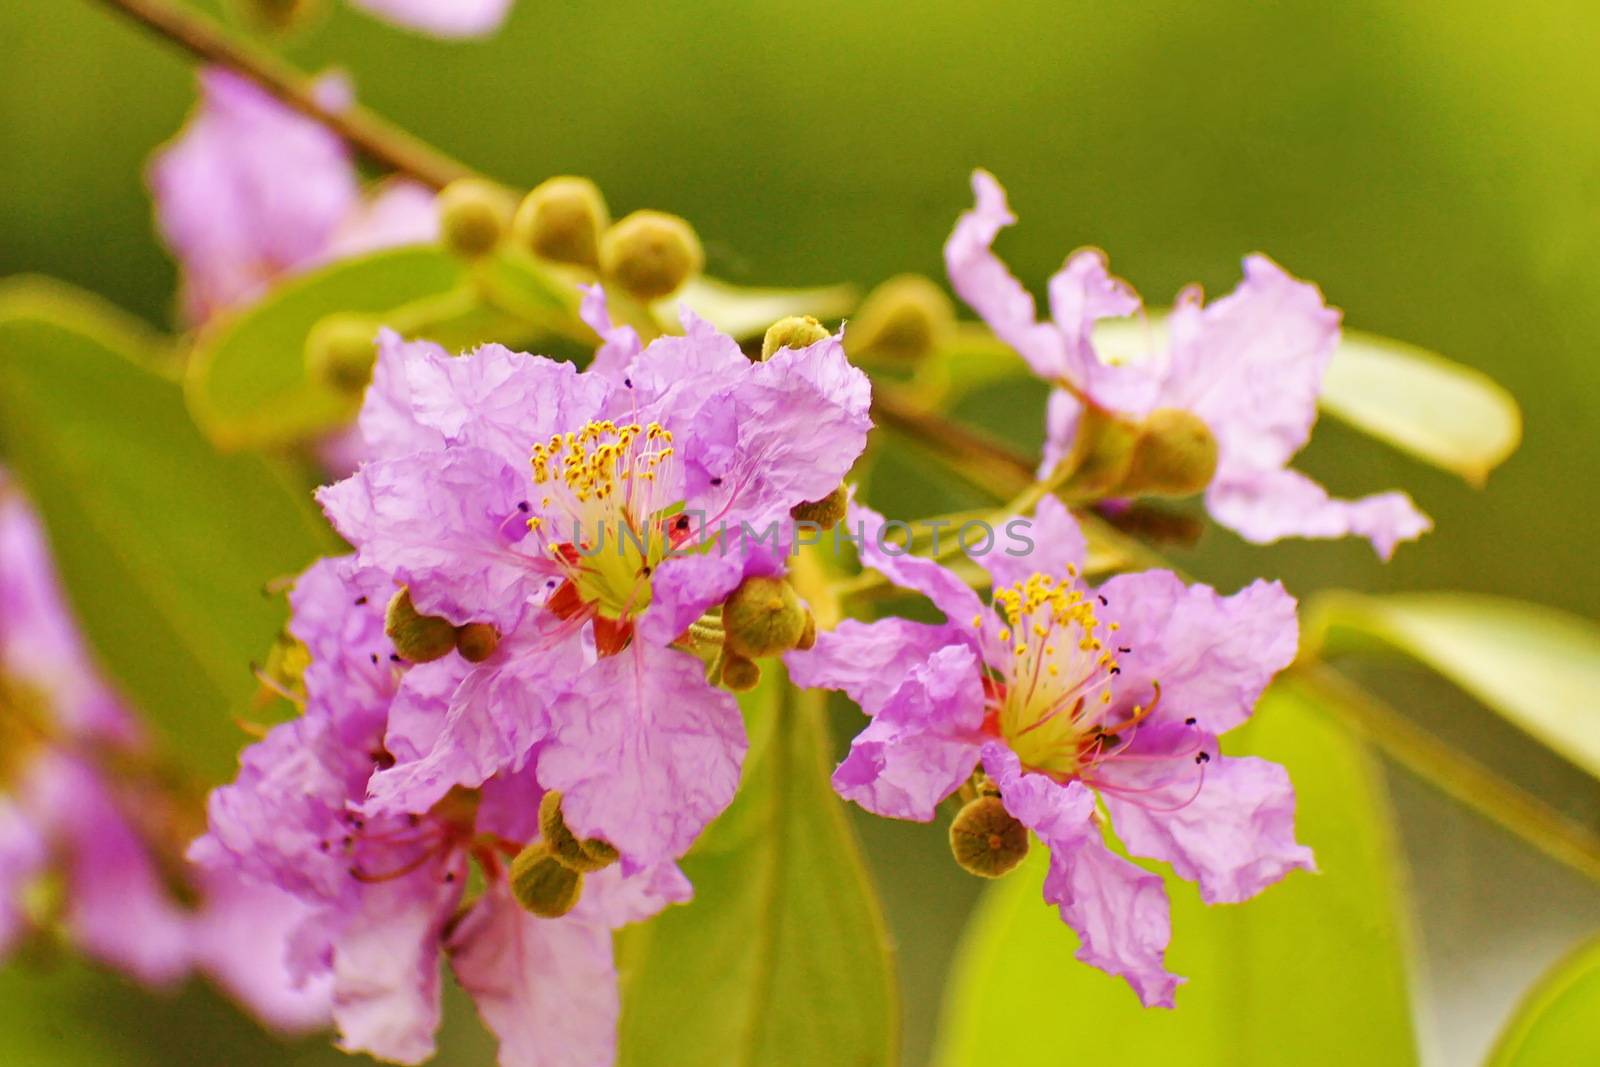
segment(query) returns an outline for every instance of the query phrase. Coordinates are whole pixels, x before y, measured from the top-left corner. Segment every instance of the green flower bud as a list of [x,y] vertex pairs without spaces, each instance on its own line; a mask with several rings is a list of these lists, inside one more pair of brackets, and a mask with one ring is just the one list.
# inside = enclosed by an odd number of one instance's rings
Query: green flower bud
[[315,324],[307,337],[305,355],[308,372],[312,380],[346,394],[355,395],[364,391],[370,381],[376,357],[376,337],[380,327],[376,322],[363,316],[345,313],[336,313],[324,317]]
[[784,579],[769,577],[752,577],[745,580],[728,598],[723,607],[722,619],[725,632],[725,646],[728,651],[749,660],[779,654],[795,648],[803,633],[808,612],[791,586]]
[[575,871],[589,873],[603,869],[619,858],[616,849],[608,843],[598,838],[579,840],[566,825],[561,810],[562,794],[553,790],[546,793],[541,800],[539,814],[541,837],[556,860]]
[[1215,474],[1218,460],[1218,444],[1205,422],[1196,415],[1183,409],[1165,408],[1153,412],[1141,423],[1139,436],[1133,447],[1130,463],[1120,487],[1129,494],[1187,496],[1205,490]]
[[798,522],[813,523],[823,531],[830,530],[845,517],[848,505],[848,489],[842,485],[820,500],[807,502],[794,506],[791,510],[791,517]]
[[500,639],[500,634],[495,627],[487,623],[470,623],[456,629],[455,645],[462,657],[473,663],[482,663],[495,653]]
[[967,803],[952,822],[949,833],[952,852],[958,864],[969,873],[987,878],[998,878],[1016,867],[1026,856],[1029,846],[1028,830],[1007,811],[999,796],[983,795]]
[[544,259],[599,269],[599,242],[610,222],[608,208],[597,186],[585,177],[560,176],[548,179],[533,189],[522,202],[513,221],[513,239],[522,247]]
[[544,842],[534,842],[516,856],[510,867],[510,883],[513,895],[524,908],[535,915],[546,918],[558,918],[570,912],[581,897],[584,874],[561,863]]
[[444,657],[456,647],[456,627],[441,617],[421,615],[414,607],[407,588],[402,588],[394,596],[387,607],[385,619],[385,632],[402,658],[413,663],[425,663]]
[[1070,488],[1081,494],[1107,495],[1121,485],[1131,462],[1132,453],[1140,429],[1128,420],[1091,406],[1082,414],[1078,431],[1079,439],[1073,447],[1078,454],[1076,467],[1068,484]]
[[760,667],[752,660],[725,650],[721,666],[721,679],[724,686],[734,692],[748,692],[754,690],[759,683],[761,675]]
[[477,258],[493,250],[509,227],[512,211],[509,197],[501,187],[480,178],[462,178],[451,183],[440,192],[437,202],[442,242],[452,252],[465,258]]
[[954,328],[955,312],[950,299],[936,283],[921,275],[905,274],[886,280],[867,297],[844,333],[849,355],[868,354],[894,360],[913,361],[929,354],[945,342]]
[[776,322],[767,330],[763,340],[761,359],[766,360],[782,348],[803,349],[831,336],[830,332],[812,316],[790,316]]
[[599,254],[601,273],[605,279],[637,299],[651,301],[670,295],[703,269],[704,253],[698,237],[688,222],[677,216],[650,210],[641,210],[630,214],[606,231],[601,240]]

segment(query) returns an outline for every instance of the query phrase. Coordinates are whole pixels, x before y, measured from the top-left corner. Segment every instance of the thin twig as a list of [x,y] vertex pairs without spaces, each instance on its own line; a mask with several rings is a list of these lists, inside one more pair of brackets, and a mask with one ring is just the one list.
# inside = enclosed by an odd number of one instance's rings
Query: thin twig
[[312,80],[277,57],[236,38],[211,19],[182,6],[159,0],[96,0],[208,63],[230,69],[247,77],[287,105],[326,126],[375,163],[438,189],[457,179],[474,175],[474,171],[372,112],[357,105],[328,109],[316,99]]

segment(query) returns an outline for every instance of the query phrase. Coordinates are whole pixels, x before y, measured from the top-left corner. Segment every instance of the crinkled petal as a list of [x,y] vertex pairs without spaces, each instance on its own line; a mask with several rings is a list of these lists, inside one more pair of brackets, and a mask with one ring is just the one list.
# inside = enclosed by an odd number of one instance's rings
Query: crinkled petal
[[335,134],[286,107],[244,77],[219,68],[208,68],[200,74],[201,104],[182,133],[154,157],[148,173],[161,237],[173,249],[183,269],[184,302],[188,318],[195,323],[255,297],[272,280],[318,259],[336,230],[359,202],[358,177],[347,148]]
[[473,999],[484,1022],[500,1041],[500,1067],[596,1067],[614,1062],[620,1004],[609,928],[569,916],[554,920],[537,917],[519,907],[503,882],[496,882],[464,919],[451,937],[449,949],[457,979]]
[[690,655],[637,640],[626,651],[605,658],[576,678],[549,711],[553,732],[538,756],[538,775],[543,786],[563,792],[563,811],[570,828],[582,837],[598,837],[613,844],[634,868],[682,856],[703,828],[729,804],[735,792],[747,743],[742,719],[731,694],[707,686],[702,663]]
[[750,373],[752,364],[735,341],[686,309],[682,316],[685,334],[660,336],[635,358],[623,379],[624,388],[613,396],[614,417],[659,422],[676,432],[687,428],[704,401],[725,389],[728,383]]
[[811,650],[790,652],[784,657],[791,681],[800,688],[841,689],[870,716],[878,714],[915,668],[947,645],[967,643],[958,628],[949,624],[933,625],[894,618],[868,623],[855,620],[843,620],[834,630],[819,633]]
[[1161,804],[1146,805],[1112,791],[1103,792],[1117,835],[1135,855],[1169,862],[1179,876],[1199,884],[1202,896],[1208,903],[1236,903],[1246,900],[1295,869],[1315,870],[1311,850],[1297,843],[1294,834],[1295,794],[1283,767],[1258,758],[1213,757],[1203,768],[1203,782],[1191,801],[1173,810]]
[[614,324],[609,313],[604,287],[598,283],[590,286],[580,286],[583,296],[579,311],[581,319],[601,338],[602,343],[597,349],[587,370],[587,374],[596,375],[621,383],[643,348],[637,332],[632,326]]
[[987,615],[981,600],[956,574],[935,561],[913,555],[908,549],[895,546],[890,538],[891,532],[883,516],[862,504],[852,501],[846,520],[851,537],[859,536],[858,552],[863,566],[879,571],[896,584],[923,594],[956,626],[970,626],[975,618]]
[[1069,566],[1081,571],[1086,555],[1086,542],[1077,522],[1064,504],[1054,496],[1047,496],[1039,502],[1032,519],[1013,519],[997,532],[988,552],[973,557],[990,575],[996,588],[1022,583],[1034,573],[1044,573],[1059,580],[1067,575]]
[[359,564],[388,573],[396,584],[407,586],[418,612],[444,616],[457,625],[484,620],[509,633],[556,569],[551,560],[537,552],[526,523],[532,481],[506,464],[497,454],[479,448],[461,447],[367,464],[351,478],[319,490],[316,497],[339,532],[356,547]]
[[1041,479],[1048,478],[1072,451],[1074,447],[1084,406],[1073,394],[1064,389],[1056,389],[1051,392],[1047,405],[1045,438],[1041,461],[1037,473]]
[[485,345],[459,358],[430,342],[408,342],[386,329],[379,334],[378,358],[359,422],[373,454],[383,459],[450,446],[475,446],[496,454],[513,470],[527,472],[532,445],[558,433],[576,430],[599,415],[613,389],[602,378],[581,374],[572,364],[510,351],[499,345]]
[[1121,625],[1115,635],[1118,645],[1132,651],[1117,654],[1121,672],[1115,689],[1131,701],[1148,701],[1156,683],[1160,686],[1159,715],[1166,722],[1195,718],[1202,729],[1220,735],[1247,720],[1267,682],[1294,659],[1299,640],[1294,600],[1279,583],[1259,580],[1228,598],[1203,585],[1188,586],[1167,570],[1116,576],[1099,589],[1106,601],[1103,616]]
[[1402,491],[1392,491],[1352,500],[1337,500],[1313,480],[1292,468],[1244,471],[1232,469],[1220,473],[1206,493],[1207,508],[1216,520],[1255,544],[1269,543],[1285,537],[1334,538],[1352,535],[1367,538],[1381,559],[1390,559],[1399,542],[1415,540],[1432,528],[1432,523]]
[[919,821],[931,821],[937,804],[951,794],[967,779],[978,762],[984,706],[981,663],[972,647],[960,644],[946,646],[915,668],[864,730],[853,740],[849,754],[832,775],[833,787],[842,796],[881,816]]
[[1064,338],[1051,324],[1038,322],[1035,300],[992,251],[992,244],[999,231],[1017,221],[1008,206],[1003,188],[990,173],[978,169],[971,177],[976,206],[961,216],[944,249],[947,270],[953,289],[983,319],[1000,339],[1018,351],[1037,375],[1053,381],[1069,371],[1069,356]]
[[417,1064],[431,1057],[441,1016],[439,959],[442,934],[460,898],[465,871],[465,862],[454,862],[454,880],[446,881],[444,866],[434,863],[403,877],[363,885],[359,905],[335,939],[333,949],[333,1014],[342,1049],[404,1064]]
[[485,36],[498,30],[510,12],[514,0],[351,0],[355,5],[392,23],[442,38],[463,38]]
[[837,489],[865,447],[870,421],[871,387],[866,375],[849,363],[840,340],[832,336],[803,349],[782,349],[769,359],[751,366],[743,378],[706,402],[694,421],[692,434],[684,453],[687,497],[690,506],[727,521],[746,521],[759,526],[773,520],[787,521],[793,506],[821,499]]
[[675,862],[667,861],[641,869],[633,874],[624,874],[619,864],[585,877],[583,895],[572,914],[584,921],[614,929],[651,918],[671,904],[688,902],[693,896],[691,883]]
[[[369,784],[366,811],[373,813],[424,813],[456,786],[475,788],[496,774],[521,770],[535,747],[551,730],[551,706],[584,666],[585,653],[576,631],[559,629],[553,620],[543,616],[503,641],[493,657],[469,673],[452,695],[446,713],[435,729],[424,722],[396,739],[401,752],[422,753],[375,774]],[[395,725],[405,731],[405,719]]]
[[1044,776],[1023,772],[1015,755],[1001,743],[990,743],[983,749],[984,767],[1001,791],[1006,810],[1038,834],[1051,851],[1050,869],[1044,884],[1044,898],[1057,906],[1062,918],[1080,937],[1078,960],[1128,980],[1145,1006],[1173,1007],[1175,987],[1183,980],[1165,970],[1164,956],[1171,934],[1168,902],[1161,878],[1110,852],[1092,821],[1094,797],[1079,781],[1061,785]]
[[1127,283],[1111,274],[1105,254],[1097,249],[1084,249],[1070,255],[1062,269],[1050,279],[1049,290],[1052,318],[1063,339],[1066,362],[1061,376],[1102,406],[1121,411],[1141,411],[1150,404],[1159,382],[1160,366],[1142,363],[1115,365],[1102,362],[1091,339],[1095,324],[1103,319],[1128,316],[1143,309],[1140,299]]
[[324,974],[309,982],[301,982],[289,965],[287,946],[292,935],[315,913],[304,901],[278,889],[249,882],[231,871],[215,870],[203,873],[203,905],[193,922],[192,934],[197,965],[218,982],[249,1011],[268,1026],[282,1033],[299,1034],[327,1028],[331,1022],[331,978]]

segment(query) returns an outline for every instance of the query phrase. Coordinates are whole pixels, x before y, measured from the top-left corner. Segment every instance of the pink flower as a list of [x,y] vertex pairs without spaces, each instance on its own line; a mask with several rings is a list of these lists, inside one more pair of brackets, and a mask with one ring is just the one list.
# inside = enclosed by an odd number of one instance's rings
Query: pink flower
[[[540,789],[530,773],[508,770],[414,812],[369,813],[362,806],[375,773],[431,742],[443,724],[448,698],[467,671],[459,658],[414,667],[397,661],[384,631],[383,579],[346,557],[315,564],[295,585],[292,631],[311,655],[304,679],[306,711],[244,752],[237,781],[211,795],[208,834],[193,845],[192,856],[204,868],[293,895],[306,910],[302,922],[260,940],[263,960],[280,960],[304,985],[327,988],[343,1048],[411,1064],[430,1057],[440,1016],[440,966],[445,958],[501,1042],[500,1062],[508,1067],[586,1067],[612,1060],[618,1007],[610,930],[689,897],[688,883],[670,862],[625,875],[615,866],[589,875],[578,907],[560,919],[537,918],[514,901],[508,879],[509,861],[539,836]],[[473,867],[483,877],[482,891],[468,890]]]
[[[80,951],[147,984],[170,985],[196,968],[209,973],[267,1023],[285,1030],[311,1030],[326,1023],[327,999],[317,989],[295,990],[284,973],[258,964],[249,941],[211,937],[218,928],[269,929],[275,917],[294,915],[296,903],[272,889],[243,894],[236,882],[221,878],[199,879],[181,863],[181,843],[169,839],[172,799],[136,767],[150,752],[139,726],[92,665],[57,583],[42,528],[15,487],[0,473],[0,704],[0,731],[0,956],[7,953],[38,924],[55,927]],[[31,888],[48,883],[60,878],[59,896],[44,914],[22,908]],[[201,899],[197,911],[179,900],[173,882],[186,883]]]
[[[560,790],[573,832],[610,841],[630,872],[679,856],[733,797],[747,740],[732,696],[707,683],[705,663],[682,646],[684,632],[749,576],[782,573],[790,509],[833,492],[865,445],[870,397],[866,377],[850,366],[836,337],[753,364],[733,341],[690,315],[684,334],[615,357],[602,374],[490,345],[457,359],[432,345],[385,336],[359,425],[375,458],[347,480],[320,491],[319,500],[363,567],[408,590],[417,610],[458,624],[486,623],[502,636],[494,655],[467,671],[434,716],[390,727],[397,764],[372,779],[368,812],[424,811],[457,787],[473,788],[496,775],[532,770],[542,788]],[[775,535],[757,547],[741,543],[741,526]]]
[[1123,844],[1133,855],[1167,862],[1211,903],[1243,901],[1296,868],[1312,868],[1311,852],[1293,841],[1293,791],[1282,768],[1258,759],[1222,756],[1217,736],[1245,721],[1270,678],[1293,659],[1298,639],[1293,601],[1277,583],[1258,582],[1229,598],[1161,571],[1118,576],[1095,590],[1078,578],[1085,546],[1076,524],[1058,500],[1045,498],[1031,527],[1032,554],[998,548],[978,559],[994,580],[993,606],[987,608],[962,581],[934,561],[896,554],[881,541],[882,518],[855,506],[850,521],[864,526],[863,564],[926,596],[948,617],[944,624],[848,621],[787,660],[795,684],[845,690],[872,718],[833,777],[839,793],[878,814],[927,822],[938,803],[962,787],[980,764],[1009,812],[1052,850],[1045,895],[1081,939],[1080,959],[1127,979],[1146,1005],[1171,1006],[1178,979],[1162,962],[1171,930],[1161,879],[1107,849],[1095,811],[1097,795]]
[[1267,543],[1288,536],[1331,538],[1353,534],[1367,538],[1382,557],[1389,558],[1398,542],[1417,538],[1432,526],[1403,492],[1389,492],[1351,501],[1333,499],[1322,487],[1287,464],[1309,439],[1322,380],[1339,339],[1339,312],[1326,306],[1316,286],[1296,280],[1263,255],[1245,259],[1245,279],[1232,294],[1205,306],[1197,286],[1181,293],[1168,319],[1164,350],[1153,347],[1131,362],[1111,364],[1096,350],[1092,331],[1099,320],[1142,313],[1140,298],[1126,283],[1110,275],[1104,255],[1095,249],[1076,251],[1049,283],[1050,321],[1038,322],[1034,300],[990,248],[998,231],[1015,222],[999,182],[981,169],[972,176],[977,205],[961,217],[944,250],[952,285],[1003,341],[1017,350],[1039,376],[1057,386],[1050,403],[1044,473],[1072,450],[1085,404],[1137,418],[1160,408],[1184,409],[1200,417],[1218,442],[1218,465],[1205,497],[1212,517],[1252,542]]
[[[211,68],[200,74],[201,103],[183,132],[155,156],[148,171],[160,234],[181,264],[185,318],[201,324],[219,312],[247,304],[284,276],[337,259],[382,247],[431,241],[438,230],[431,194],[416,183],[395,181],[366,198],[347,146],[325,127],[291,110],[251,82],[227,70]],[[350,89],[341,78],[324,78],[317,89],[330,107],[349,102]]]
[[443,38],[477,37],[491,34],[502,25],[512,7],[512,0],[351,0],[355,5],[391,22]]

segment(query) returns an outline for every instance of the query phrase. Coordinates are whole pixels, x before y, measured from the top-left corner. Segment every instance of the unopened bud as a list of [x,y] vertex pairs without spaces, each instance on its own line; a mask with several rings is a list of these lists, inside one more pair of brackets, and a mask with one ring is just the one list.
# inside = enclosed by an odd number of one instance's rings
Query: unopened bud
[[390,601],[385,614],[385,632],[402,658],[413,663],[424,663],[439,659],[453,650],[456,645],[456,627],[442,617],[421,615],[416,609],[406,588],[401,588]]
[[312,380],[347,394],[359,394],[369,385],[376,356],[376,337],[379,331],[379,325],[366,317],[344,313],[337,313],[324,317],[314,325],[307,337],[305,355],[308,373]]
[[847,511],[849,494],[845,486],[841,485],[835,490],[819,500],[807,502],[794,506],[791,510],[791,517],[798,522],[812,523],[822,531],[830,530],[844,518]]
[[541,258],[599,269],[599,240],[609,224],[609,212],[599,188],[589,179],[573,176],[559,176],[548,179],[534,188],[523,200],[513,222],[513,238],[519,245]]
[[451,252],[466,258],[477,258],[493,250],[508,228],[512,212],[510,199],[502,188],[486,180],[477,178],[461,178],[451,183],[442,190],[437,199],[442,242]]
[[806,621],[800,637],[795,646],[798,651],[809,651],[815,646],[817,635],[817,630],[814,616],[807,612]]
[[748,692],[754,690],[760,682],[761,673],[759,665],[747,658],[725,650],[723,655],[721,669],[721,679],[724,686],[732,692]]
[[1029,847],[1028,830],[1008,812],[999,796],[983,795],[967,803],[952,822],[949,833],[952,852],[958,864],[969,873],[987,878],[998,878],[1016,867],[1026,856]]
[[1131,495],[1140,494],[1186,496],[1205,490],[1215,474],[1218,460],[1217,441],[1204,421],[1190,411],[1174,408],[1162,408],[1153,412],[1141,423],[1139,436],[1133,447],[1131,461],[1120,488]]
[[791,586],[779,577],[752,577],[746,579],[728,598],[723,607],[722,618],[725,635],[725,647],[734,654],[751,660],[788,651],[796,646],[803,633],[808,612]]
[[562,794],[552,790],[545,793],[541,800],[539,814],[541,837],[553,856],[562,864],[581,873],[596,872],[608,866],[618,858],[617,850],[607,842],[597,838],[581,840],[566,826],[561,809]]
[[509,877],[513,895],[524,908],[535,915],[546,918],[558,918],[570,912],[581,897],[584,874],[561,863],[544,842],[536,842],[526,847],[512,862]]
[[775,322],[766,332],[763,341],[761,359],[766,360],[782,348],[803,349],[832,335],[816,318],[809,316],[790,316]]
[[640,210],[632,213],[607,230],[601,240],[599,253],[601,272],[605,279],[641,301],[651,301],[670,295],[703,269],[704,253],[698,237],[690,225],[681,217],[651,210]]
[[895,360],[912,361],[927,355],[945,342],[954,326],[955,312],[950,299],[938,285],[922,275],[907,274],[892,278],[878,286],[867,298],[849,324],[845,334],[847,349],[851,355],[866,353]]
[[463,658],[473,663],[481,663],[488,659],[497,650],[500,639],[499,631],[492,625],[487,623],[470,623],[456,629],[455,646]]

